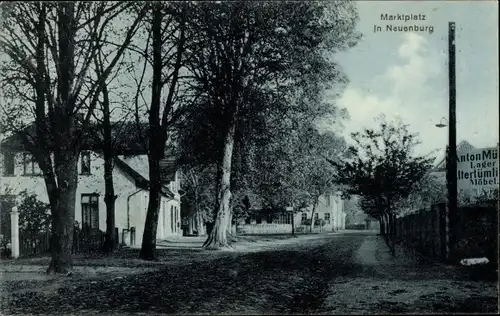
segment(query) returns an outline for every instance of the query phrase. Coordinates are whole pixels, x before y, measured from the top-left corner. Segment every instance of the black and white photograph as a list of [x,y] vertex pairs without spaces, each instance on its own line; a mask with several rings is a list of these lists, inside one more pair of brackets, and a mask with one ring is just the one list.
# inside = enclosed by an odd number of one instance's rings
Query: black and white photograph
[[46,1],[0,2],[0,315],[310,315],[499,314],[498,257],[499,225],[499,132],[498,1],[359,1],[351,0],[297,1]]

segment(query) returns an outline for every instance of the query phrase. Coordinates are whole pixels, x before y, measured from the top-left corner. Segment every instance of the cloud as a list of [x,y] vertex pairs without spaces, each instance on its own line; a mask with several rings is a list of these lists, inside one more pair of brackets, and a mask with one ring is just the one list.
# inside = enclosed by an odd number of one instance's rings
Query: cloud
[[438,54],[436,50],[431,49],[426,38],[415,33],[405,33],[402,37],[402,42],[397,51],[397,58],[379,75],[372,79],[368,79],[365,84],[370,88],[364,88],[358,83],[353,83],[348,86],[339,100],[339,106],[346,108],[349,112],[351,119],[345,125],[347,133],[363,130],[362,129],[368,127],[374,127],[377,123],[373,119],[383,112],[388,120],[399,116],[405,124],[410,124],[411,132],[420,132],[420,137],[424,144],[421,148],[425,153],[440,146],[446,138],[446,133],[441,132],[442,136],[436,138],[432,135],[440,131],[433,127],[442,116],[446,116],[447,102],[446,95],[447,91],[446,84],[442,79],[447,77],[443,72],[445,64],[442,55]]

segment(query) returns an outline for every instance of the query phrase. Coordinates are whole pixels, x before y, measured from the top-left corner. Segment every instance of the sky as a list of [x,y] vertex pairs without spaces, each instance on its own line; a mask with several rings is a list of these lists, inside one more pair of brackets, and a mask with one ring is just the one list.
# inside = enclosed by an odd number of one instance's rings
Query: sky
[[[415,152],[423,154],[436,150],[442,151],[448,143],[448,129],[435,127],[443,117],[448,118],[448,22],[456,22],[456,44],[457,144],[464,139],[477,148],[496,146],[499,138],[498,61],[498,3],[491,1],[384,1],[357,1],[359,20],[357,28],[364,35],[358,45],[348,51],[337,53],[336,59],[351,80],[340,99],[335,102],[349,111],[350,120],[345,123],[345,134],[376,126],[375,117],[383,112],[388,120],[399,116],[404,123],[410,125],[410,131],[419,133],[422,143]],[[409,21],[393,21],[381,20],[381,14],[400,14],[425,15],[425,20]],[[388,25],[409,25],[427,26],[427,31],[412,32],[386,31]],[[374,33],[374,26],[380,26],[382,31]],[[429,33],[429,26],[433,27],[433,32]]]

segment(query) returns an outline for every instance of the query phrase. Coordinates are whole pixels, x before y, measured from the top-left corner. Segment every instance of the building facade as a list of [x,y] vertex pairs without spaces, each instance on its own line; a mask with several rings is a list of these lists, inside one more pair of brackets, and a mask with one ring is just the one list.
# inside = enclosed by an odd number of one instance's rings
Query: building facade
[[345,229],[345,225],[346,215],[344,211],[344,200],[342,200],[340,194],[333,194],[329,195],[324,195],[320,197],[313,213],[313,207],[311,206],[295,214],[269,214],[252,216],[237,224],[237,232],[241,234],[285,234],[292,233],[292,223],[297,233],[310,231],[311,227],[311,219],[314,219],[313,232],[319,232],[336,231]]
[[[129,245],[141,245],[148,203],[148,161],[146,155],[116,156],[113,176],[115,193],[117,197],[115,201],[115,222],[119,232],[119,241]],[[79,227],[87,227],[106,231],[106,206],[104,200],[105,189],[104,180],[104,160],[100,154],[92,151],[81,151],[78,163],[78,185],[76,193],[75,210],[75,220]],[[31,194],[35,194],[38,200],[47,203],[49,202],[47,191],[40,169],[30,153],[17,150],[10,151],[3,145],[1,154],[0,175],[0,195],[5,201],[7,196],[16,201],[20,192],[24,190]],[[157,235],[158,239],[182,236],[181,228],[179,184],[178,172],[175,173],[172,180],[165,183],[161,199]],[[4,204],[0,212],[11,212]]]

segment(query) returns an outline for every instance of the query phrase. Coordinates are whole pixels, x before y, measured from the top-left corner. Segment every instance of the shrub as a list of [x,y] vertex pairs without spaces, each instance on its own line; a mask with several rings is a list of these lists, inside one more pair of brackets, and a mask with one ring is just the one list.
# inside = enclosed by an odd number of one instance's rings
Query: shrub
[[35,235],[44,232],[50,231],[51,221],[50,208],[49,204],[41,202],[37,198],[36,194],[30,194],[25,190],[20,193],[21,201],[18,207],[19,215],[19,229],[24,232],[31,235]]

